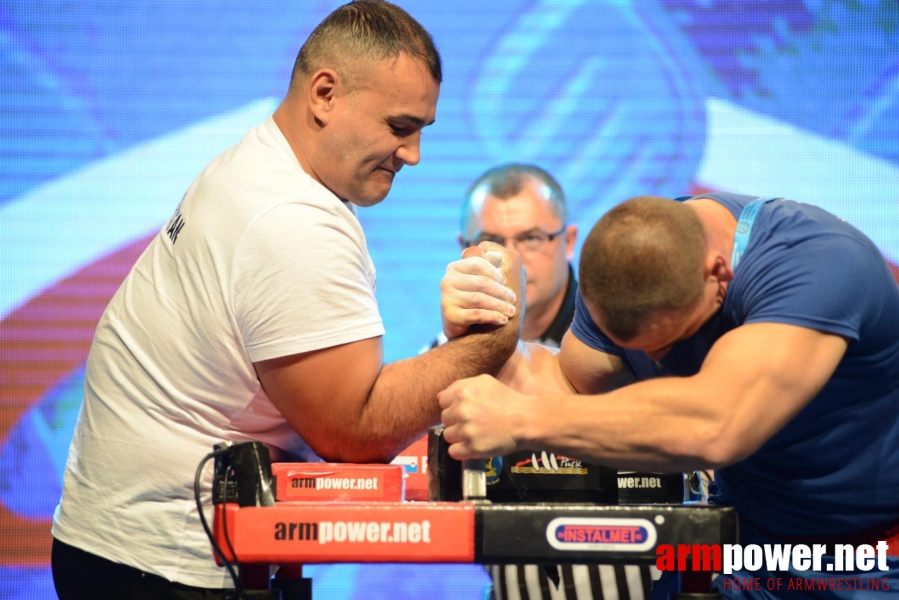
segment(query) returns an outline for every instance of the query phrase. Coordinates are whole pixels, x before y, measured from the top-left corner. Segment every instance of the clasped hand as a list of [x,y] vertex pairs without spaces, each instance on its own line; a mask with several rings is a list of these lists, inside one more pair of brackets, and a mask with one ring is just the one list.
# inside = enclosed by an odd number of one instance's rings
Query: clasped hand
[[449,455],[457,460],[503,456],[518,450],[521,434],[517,429],[526,421],[523,417],[533,399],[518,393],[488,375],[482,375],[456,381],[437,395],[441,411],[441,419],[445,427],[443,433],[445,440],[449,444]]
[[449,264],[441,283],[441,310],[444,333],[450,340],[467,333],[473,325],[484,324],[502,326],[517,313],[515,304],[523,290],[514,290],[507,287],[507,283],[513,284],[525,281],[524,275],[516,276],[523,270],[520,255],[494,243],[484,242],[478,246],[465,249],[462,254],[462,259]]
[[[441,283],[441,304],[444,332],[449,340],[463,335],[476,325],[503,326],[516,315],[516,303],[523,307],[524,285],[526,279],[520,256],[502,246],[484,241],[479,246],[468,248],[462,252],[462,259],[450,264]],[[450,444],[449,454],[456,459],[475,458],[503,455],[514,450],[516,446],[509,419],[510,409],[521,405],[516,401],[520,395],[487,374],[477,377],[459,380],[438,394],[445,439]],[[519,324],[524,314],[518,314]]]

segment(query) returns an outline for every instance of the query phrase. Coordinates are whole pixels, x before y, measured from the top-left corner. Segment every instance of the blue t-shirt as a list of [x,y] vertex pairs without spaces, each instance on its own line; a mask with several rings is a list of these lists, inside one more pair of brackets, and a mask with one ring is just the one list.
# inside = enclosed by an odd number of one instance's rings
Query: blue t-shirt
[[[848,349],[829,382],[799,414],[749,458],[715,472],[723,503],[735,506],[748,534],[753,528],[788,536],[837,535],[852,533],[899,520],[899,288],[878,248],[853,226],[817,207],[792,201],[778,200],[762,205],[734,278],[729,284],[722,309],[693,336],[676,343],[658,364],[641,352],[617,347],[596,327],[578,294],[572,333],[589,347],[618,356],[639,380],[662,376],[688,376],[697,373],[712,344],[725,333],[743,324],[766,322],[787,323],[839,335],[849,340]],[[756,198],[733,194],[703,194],[728,208],[737,219],[745,205]]]

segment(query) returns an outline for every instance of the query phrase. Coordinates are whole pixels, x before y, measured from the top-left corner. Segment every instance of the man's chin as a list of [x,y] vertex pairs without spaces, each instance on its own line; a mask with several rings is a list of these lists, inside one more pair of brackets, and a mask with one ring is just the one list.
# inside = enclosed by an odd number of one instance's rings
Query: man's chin
[[356,198],[349,199],[350,202],[360,207],[370,207],[378,204],[384,200],[390,191],[390,186],[388,186],[386,191],[376,190],[378,191],[366,190],[367,193],[358,194]]
[[357,199],[349,199],[348,201],[358,207],[365,208],[371,207],[376,205],[383,201],[383,198],[378,199],[362,198]]
[[376,169],[374,173],[380,175],[376,175],[367,181],[366,184],[356,189],[352,197],[346,199],[356,205],[362,207],[369,207],[380,203],[386,198],[392,188],[394,173],[383,169]]

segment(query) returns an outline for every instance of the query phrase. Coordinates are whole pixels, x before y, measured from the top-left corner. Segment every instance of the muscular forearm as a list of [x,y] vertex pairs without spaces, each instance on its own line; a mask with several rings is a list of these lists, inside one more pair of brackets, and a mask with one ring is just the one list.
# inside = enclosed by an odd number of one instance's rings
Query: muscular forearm
[[521,446],[538,450],[552,450],[591,462],[623,468],[663,471],[677,471],[720,466],[721,457],[716,454],[716,446],[727,409],[722,403],[704,401],[690,378],[670,378],[637,383],[607,394],[592,396],[569,396],[547,395],[528,398],[523,409],[514,418],[515,436]]
[[[553,449],[592,462],[623,468],[668,472],[721,467],[741,459],[755,451],[764,441],[764,436],[753,435],[751,426],[741,421],[751,418],[741,407],[741,397],[726,398],[727,390],[709,384],[699,377],[657,379],[633,384],[606,394],[591,396],[538,396],[532,398],[531,416],[520,420],[516,436],[522,445],[536,450]],[[748,406],[753,403],[747,394],[742,399]]]
[[847,341],[839,336],[785,324],[761,323],[738,327],[717,341],[697,375],[683,378],[663,378],[634,384],[599,397],[573,397],[563,406],[552,406],[552,399],[541,399],[533,409],[539,413],[521,431],[523,442],[540,447],[571,449],[573,455],[613,465],[656,470],[685,470],[703,467],[718,468],[741,460],[755,452],[812,401],[832,375],[847,348]]
[[369,450],[378,448],[378,455],[391,457],[419,437],[425,429],[440,423],[440,409],[436,400],[437,393],[458,380],[483,374],[493,375],[518,391],[529,394],[573,394],[556,357],[557,349],[531,342],[514,344],[517,322],[510,322],[504,329],[489,333],[473,333],[453,340],[422,355],[386,365],[382,370],[370,394],[363,413],[362,428],[369,432],[383,432],[367,445]]
[[360,457],[353,460],[388,460],[426,432],[427,428],[440,423],[440,410],[436,398],[438,393],[456,380],[485,373],[496,376],[515,351],[519,324],[516,318],[494,331],[473,333],[457,338],[422,355],[388,364],[383,367],[362,410],[356,439]]
[[[455,381],[482,374],[496,375],[513,354],[520,335],[524,312],[523,269],[518,255],[493,244],[485,243],[482,248],[467,248],[462,260],[450,265],[442,283],[442,315],[445,327],[450,324],[455,339],[422,355],[382,366],[379,360],[375,369],[355,368],[365,375],[344,388],[352,388],[342,405],[348,418],[334,420],[343,426],[338,436],[316,433],[329,456],[344,461],[387,461],[440,421],[437,394]],[[348,364],[345,372],[347,377],[356,365]]]
[[[550,450],[600,464],[637,469],[669,471],[724,467],[750,456],[793,419],[821,391],[845,353],[848,343],[842,337],[792,325],[761,323],[739,327],[719,339],[706,357],[700,372],[690,377],[661,378],[632,384],[607,393],[590,396],[550,394],[535,396],[522,395],[488,376],[457,382],[439,394],[445,437],[450,444],[450,454],[457,459],[503,455],[517,449]],[[611,362],[597,369],[601,374],[616,371]],[[588,364],[589,360],[573,360],[568,365]],[[562,358],[567,349],[563,340]]]

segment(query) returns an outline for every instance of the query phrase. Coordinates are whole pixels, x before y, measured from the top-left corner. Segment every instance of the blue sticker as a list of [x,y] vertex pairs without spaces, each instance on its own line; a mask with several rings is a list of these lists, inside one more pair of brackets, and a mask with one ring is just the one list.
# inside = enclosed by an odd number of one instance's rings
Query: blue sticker
[[502,472],[503,461],[502,457],[486,458],[486,481],[488,485],[496,483],[499,479]]

